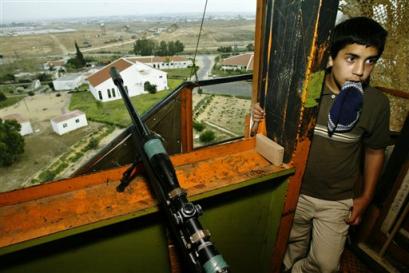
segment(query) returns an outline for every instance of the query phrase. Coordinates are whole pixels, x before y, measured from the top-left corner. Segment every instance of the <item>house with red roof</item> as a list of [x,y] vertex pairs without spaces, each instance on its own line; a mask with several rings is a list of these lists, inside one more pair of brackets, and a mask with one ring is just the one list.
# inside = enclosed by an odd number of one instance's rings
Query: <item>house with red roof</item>
[[148,82],[152,85],[156,85],[158,91],[164,90],[168,88],[167,81],[167,73],[151,67],[136,60],[132,61],[127,58],[120,58],[109,64],[88,77],[87,80],[89,84],[89,88],[95,99],[103,102],[121,99],[121,96],[118,89],[113,82],[110,75],[110,71],[111,67],[116,67],[124,81],[124,87],[127,93],[130,97],[142,94],[146,92],[144,89],[145,83]]
[[253,70],[254,54],[255,53],[244,53],[246,54],[242,54],[234,56],[229,57],[223,60],[221,64],[221,69],[224,70],[240,70],[251,71]]

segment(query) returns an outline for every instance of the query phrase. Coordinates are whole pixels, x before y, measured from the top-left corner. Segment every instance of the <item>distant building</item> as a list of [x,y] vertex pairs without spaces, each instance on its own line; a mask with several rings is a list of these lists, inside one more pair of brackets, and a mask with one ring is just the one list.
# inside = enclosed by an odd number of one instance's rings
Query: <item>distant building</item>
[[64,59],[60,59],[62,60],[48,61],[43,64],[43,69],[46,70],[58,70],[63,69],[65,72],[65,68],[64,65],[66,64],[66,60]]
[[74,110],[74,111],[66,113],[60,116],[54,118],[50,120],[52,128],[57,134],[62,135],[69,132],[88,125],[86,115],[82,111],[78,110]]
[[63,76],[53,81],[53,85],[55,90],[60,91],[68,90],[72,90],[84,83],[85,77],[83,74],[79,73],[72,73],[70,74],[66,74]]
[[4,115],[3,120],[16,120],[21,126],[19,134],[23,136],[34,133],[33,132],[33,131],[30,121],[27,119],[18,114],[11,114],[6,116],[5,117]]
[[103,102],[115,100],[122,98],[119,91],[112,81],[110,74],[110,68],[114,66],[117,69],[124,81],[124,87],[130,97],[139,95],[145,92],[144,87],[145,83],[148,82],[153,85],[156,85],[157,90],[160,91],[168,88],[167,83],[167,73],[159,70],[137,61],[132,62],[126,58],[121,58],[104,67],[87,78],[91,92],[96,99]]
[[164,57],[154,56],[148,56],[144,57],[127,57],[127,60],[134,62],[137,61],[137,62],[141,62],[154,68],[159,69],[167,69],[186,68],[193,65],[192,61],[186,58],[187,57],[177,56]]
[[224,70],[238,70],[253,71],[254,53],[247,53],[243,54],[234,56],[224,59],[223,60],[221,64],[221,69]]
[[41,87],[41,82],[37,79],[33,81],[30,86],[29,89],[33,90],[37,89]]
[[14,77],[16,81],[32,81],[37,78],[37,73],[21,72],[19,73],[14,74]]

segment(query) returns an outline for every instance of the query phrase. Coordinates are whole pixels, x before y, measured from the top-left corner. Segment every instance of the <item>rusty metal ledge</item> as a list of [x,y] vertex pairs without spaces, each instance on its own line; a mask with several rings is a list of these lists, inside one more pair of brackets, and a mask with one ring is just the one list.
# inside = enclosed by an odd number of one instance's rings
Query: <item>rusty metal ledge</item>
[[[117,193],[116,188],[126,167],[114,169],[89,175],[47,183],[33,187],[0,194],[0,255],[88,230],[148,214],[158,210],[143,177],[136,177],[123,193]],[[274,167],[255,151],[255,139],[246,139],[234,143],[219,145],[172,157],[181,186],[186,189],[191,200],[196,200],[268,180],[277,177],[286,176],[293,173],[294,169],[289,166]]]

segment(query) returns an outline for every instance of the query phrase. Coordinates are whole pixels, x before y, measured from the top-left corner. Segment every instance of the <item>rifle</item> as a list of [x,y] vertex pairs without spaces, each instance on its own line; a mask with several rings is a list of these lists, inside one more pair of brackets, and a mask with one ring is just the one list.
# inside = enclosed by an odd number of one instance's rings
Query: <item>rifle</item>
[[[114,83],[118,88],[133,122],[133,135],[137,141],[136,152],[140,157],[146,177],[162,212],[166,217],[168,226],[178,248],[189,268],[189,272],[206,273],[225,273],[229,272],[229,267],[210,240],[210,234],[208,230],[204,230],[198,219],[202,212],[200,205],[196,205],[188,201],[186,192],[180,186],[172,163],[165,149],[159,136],[151,132],[142,121],[133,106],[123,86],[123,80],[115,67],[111,67],[110,74]],[[137,166],[136,162],[124,174],[124,178],[121,182],[122,186],[118,186],[118,191],[123,191],[124,187],[129,183],[132,171]]]

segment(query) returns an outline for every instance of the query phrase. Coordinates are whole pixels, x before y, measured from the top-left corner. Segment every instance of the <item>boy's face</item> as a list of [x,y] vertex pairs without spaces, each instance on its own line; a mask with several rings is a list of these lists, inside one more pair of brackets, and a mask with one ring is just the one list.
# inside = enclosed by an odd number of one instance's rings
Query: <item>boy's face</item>
[[349,44],[339,51],[335,59],[330,58],[329,66],[332,66],[330,75],[327,79],[327,86],[334,91],[339,91],[344,83],[347,81],[360,82],[365,83],[369,78],[379,56],[378,49],[372,46],[367,46],[354,43],[355,44]]

